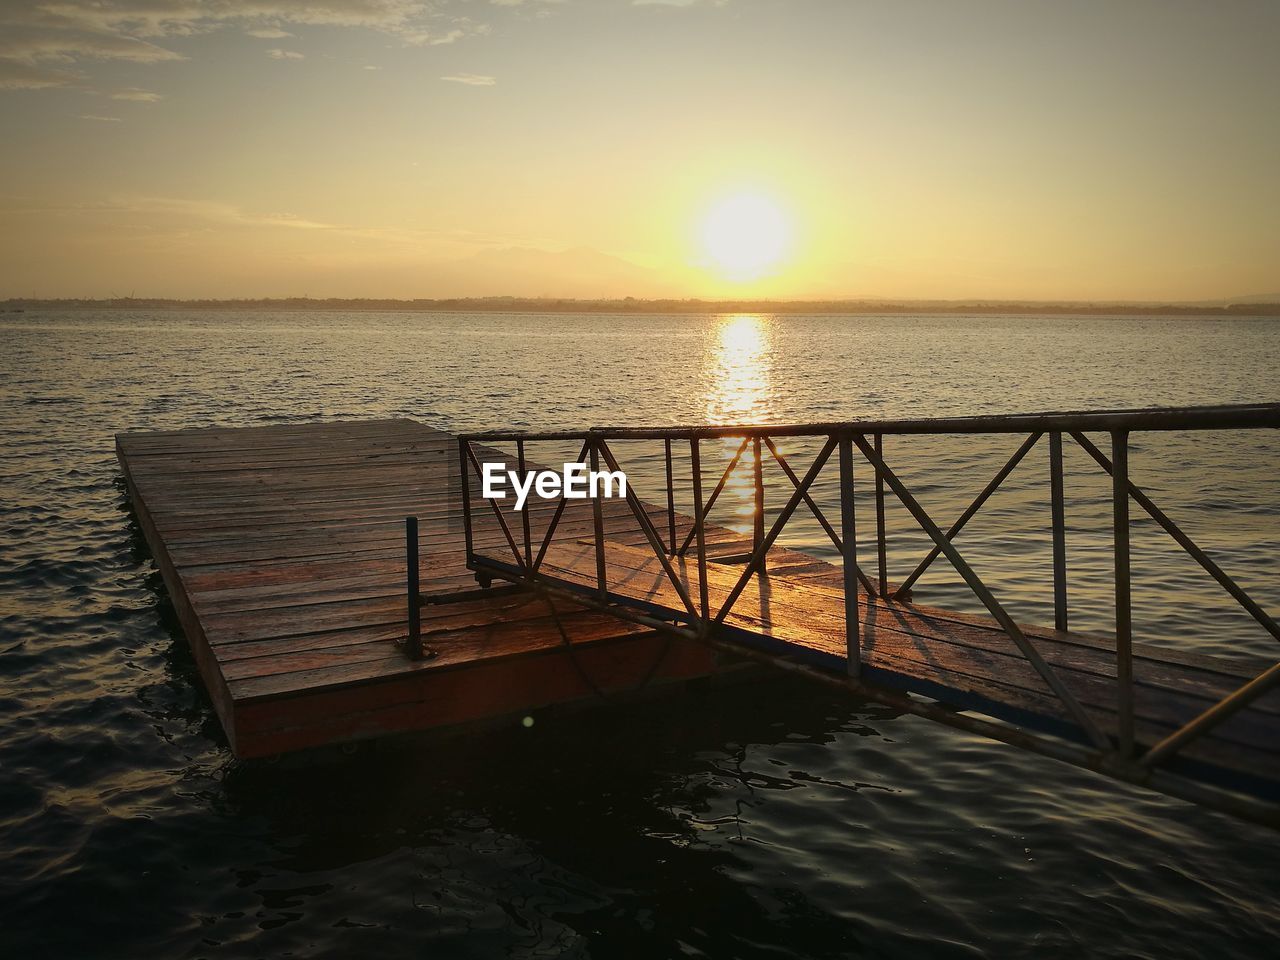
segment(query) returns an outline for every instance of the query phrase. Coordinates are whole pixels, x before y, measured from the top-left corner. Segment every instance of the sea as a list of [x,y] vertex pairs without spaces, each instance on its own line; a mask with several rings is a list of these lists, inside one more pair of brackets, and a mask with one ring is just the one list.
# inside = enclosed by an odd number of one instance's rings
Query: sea
[[[35,309],[0,317],[0,956],[16,958],[415,957],[1036,957],[1274,957],[1280,938],[1280,834],[796,679],[541,715],[460,736],[413,738],[308,758],[241,763],[230,754],[128,500],[112,443],[118,431],[408,416],[450,431],[690,424],[797,423],[1280,401],[1280,321],[1261,317],[644,315],[72,310]],[[1134,480],[1267,609],[1280,610],[1280,439],[1270,431],[1134,433],[1129,462]],[[1132,531],[1135,639],[1213,654],[1275,656],[1276,643],[1135,505]],[[1019,620],[1053,622],[1047,448],[1041,441],[955,541],[967,559]],[[1068,439],[1065,476],[1071,625],[1106,632],[1113,624],[1109,479]],[[941,526],[950,525],[1023,437],[885,437],[885,457]],[[886,538],[891,580],[900,580],[929,545],[902,507],[891,503]],[[980,604],[942,560],[916,586],[917,601],[978,612]],[[619,447],[639,494],[662,501],[660,446]],[[823,529],[804,511],[785,529],[784,544],[834,559]],[[713,521],[750,529],[749,491],[731,485]],[[860,519],[875,515],[865,466],[856,483]],[[814,451],[801,440],[785,448],[799,473]],[[706,484],[734,451],[713,442]],[[768,509],[777,512],[789,483],[773,475]]]

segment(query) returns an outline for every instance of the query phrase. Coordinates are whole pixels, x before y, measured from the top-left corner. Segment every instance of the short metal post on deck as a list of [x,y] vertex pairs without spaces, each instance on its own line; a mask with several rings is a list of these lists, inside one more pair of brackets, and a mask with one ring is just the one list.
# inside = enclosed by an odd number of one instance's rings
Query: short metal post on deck
[[1128,431],[1112,431],[1111,435],[1112,449],[1114,567],[1115,589],[1115,625],[1117,656],[1118,716],[1117,726],[1119,755],[1126,760],[1132,756],[1134,732],[1133,726],[1134,692],[1132,667],[1131,576],[1130,570],[1128,448]]
[[[597,587],[601,602],[606,600],[608,591],[605,555],[604,525],[601,498],[598,490],[592,490],[592,501],[594,536],[596,559]],[[590,469],[593,475],[599,473],[599,450],[597,442],[593,438],[590,442]]]
[[860,648],[860,628],[858,606],[857,559],[852,440],[849,434],[839,436],[841,524],[841,536],[843,551],[843,582],[846,631],[847,670],[849,675],[855,677],[859,676],[861,667]]
[[[756,435],[753,439],[752,447],[753,453],[753,482],[754,494],[752,554],[756,551],[764,540],[765,532],[764,499],[764,490],[762,474],[762,457],[760,436]],[[761,576],[767,576],[767,554],[761,558],[758,570]]]
[[405,652],[411,660],[423,660],[420,615],[421,599],[419,577],[419,551],[418,518],[411,516],[405,519],[406,540],[407,590],[408,634],[405,647]]
[[1068,605],[1067,596],[1064,482],[1062,436],[1060,432],[1052,432],[1050,436],[1050,464],[1053,566],[1054,586],[1055,628],[1060,631],[1068,630]]
[[664,439],[666,478],[667,507],[670,548],[670,556],[675,556],[677,551],[673,472],[672,445],[670,437]]
[[[885,487],[882,473],[877,469],[875,479],[875,496],[877,527],[877,547],[879,590],[881,597],[888,598],[886,522],[885,521]],[[878,459],[883,459],[883,435],[877,432],[874,436],[874,449]]]

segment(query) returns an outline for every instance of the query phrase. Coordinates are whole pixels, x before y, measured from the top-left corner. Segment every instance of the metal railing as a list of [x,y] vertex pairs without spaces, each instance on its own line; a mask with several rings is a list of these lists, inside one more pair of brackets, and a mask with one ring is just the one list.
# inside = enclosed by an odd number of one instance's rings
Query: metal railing
[[[1197,785],[1163,780],[1157,767],[1280,683],[1279,662],[1160,740],[1141,749],[1135,744],[1130,507],[1135,503],[1190,556],[1271,636],[1280,641],[1280,625],[1129,478],[1129,440],[1131,432],[1280,429],[1280,403],[1230,406],[926,419],[890,419],[790,425],[744,425],[667,428],[600,428],[571,432],[488,432],[458,437],[467,564],[485,586],[495,578],[533,586],[644,625],[712,644],[849,687],[873,699],[1139,783],[1147,783],[1200,802],[1210,802]],[[1069,628],[1063,451],[1065,440],[1073,441],[1110,477],[1114,584],[1115,730],[1104,732],[955,544],[957,536],[1037,444],[1048,437],[1054,620],[1057,631]],[[613,446],[624,441],[661,442],[665,469],[665,531],[660,533],[652,515],[663,507],[647,508],[629,482],[625,502],[680,603],[664,606],[611,589],[607,574],[608,538],[600,499],[591,500],[596,583],[576,584],[542,570],[568,502],[561,497],[539,542],[532,537],[527,508],[515,533],[495,501],[487,500],[512,558],[482,555],[475,548],[471,471],[481,472],[476,447],[515,442],[517,471],[527,471],[526,444],[552,441],[581,443],[577,461],[622,470]],[[861,681],[862,645],[858,593],[885,605],[909,600],[912,587],[938,557],[943,555],[1078,727],[1085,745],[1047,738]],[[769,552],[801,505],[809,508],[842,560],[846,676],[840,677],[726,642],[721,628],[753,577],[766,572]],[[950,436],[976,434],[1021,435],[1019,445],[958,517],[945,529],[932,517],[884,457],[885,436]],[[751,459],[754,518],[750,552],[734,557],[708,556],[707,518],[748,449]],[[890,492],[932,542],[928,552],[896,587],[888,582],[884,504]],[[874,580],[858,562],[859,522],[855,509],[855,462],[869,466],[874,487]],[[677,536],[674,445],[688,443],[693,523],[683,538]],[[727,438],[739,440],[735,453],[704,500],[702,443]],[[839,519],[834,525],[813,497],[814,484],[833,455],[838,463]],[[789,493],[770,524],[765,523],[763,466],[765,453],[785,476]],[[708,587],[708,562],[743,561],[743,569],[722,602],[712,608]],[[801,474],[779,448],[780,438],[810,438],[821,447]],[[692,548],[696,565],[696,597],[674,567]],[[1270,821],[1276,816],[1245,803],[1232,812]],[[1088,437],[1091,433],[1109,437],[1109,456]],[[1215,796],[1213,806],[1230,807],[1236,803]]]

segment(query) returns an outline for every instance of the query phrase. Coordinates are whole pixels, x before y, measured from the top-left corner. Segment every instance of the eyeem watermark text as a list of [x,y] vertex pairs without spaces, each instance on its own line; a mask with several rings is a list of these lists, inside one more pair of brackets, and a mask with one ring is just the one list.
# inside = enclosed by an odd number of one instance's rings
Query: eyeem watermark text
[[523,479],[518,471],[508,470],[504,463],[484,462],[482,466],[482,496],[486,499],[506,499],[508,485],[515,495],[514,511],[523,510],[531,491],[544,499],[553,499],[562,496],[566,499],[611,498],[626,496],[627,478],[623,471],[591,471],[584,462],[565,462],[561,473],[551,470],[530,471]]

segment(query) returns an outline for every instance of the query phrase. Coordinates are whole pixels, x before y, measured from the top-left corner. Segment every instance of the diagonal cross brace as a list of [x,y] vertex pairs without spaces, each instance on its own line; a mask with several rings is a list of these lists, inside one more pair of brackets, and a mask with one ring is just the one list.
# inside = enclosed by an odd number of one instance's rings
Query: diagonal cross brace
[[[1012,472],[1031,449],[1035,446],[1042,434],[1038,432],[1031,434],[1019,447],[1010,458],[946,532],[946,540],[952,541]],[[928,554],[898,588],[894,595],[895,599],[905,595],[933,562],[942,552],[941,547],[935,544]]]
[[[666,575],[690,614],[697,618],[698,612],[687,590],[677,575],[663,547],[661,539],[644,509],[630,482],[626,486],[626,501],[645,535],[653,551],[662,565]],[[596,442],[597,449],[612,471],[623,472],[605,440],[601,439]]]
[[[533,561],[530,572],[536,573],[540,568],[565,509],[568,503],[561,490],[559,501],[551,519],[536,556]],[[584,443],[575,461],[581,463],[586,455],[589,445],[589,441]]]
[[[1280,641],[1280,625],[1269,615],[1187,535],[1136,485],[1128,481],[1128,495],[1136,502],[1194,559],[1265,629],[1276,639]],[[1083,433],[1073,431],[1070,436],[1110,475],[1113,471],[1113,463]]]
[[1138,759],[1138,765],[1149,768],[1177,752],[1185,744],[1202,735],[1280,684],[1280,663],[1277,663],[1152,747]]
[[[806,491],[803,499],[826,532],[839,553],[844,556],[843,542],[810,494]],[[762,438],[773,457],[787,475],[794,487],[798,488],[801,482],[790,466],[786,459],[777,449],[771,438],[766,435]],[[860,567],[855,564],[855,571],[866,592],[870,596],[876,595],[877,591]]]
[[[488,503],[498,520],[502,530],[519,567],[525,569],[526,563],[506,521],[496,503],[491,499],[483,498]],[[482,471],[469,441],[466,445],[466,453],[470,462],[475,469],[477,475],[482,475]],[[468,481],[464,474],[464,483]]]
[[1109,740],[999,602],[985,584],[901,481],[867,442],[864,436],[856,434],[852,438],[870,464],[883,476],[886,483],[951,563],[972,591],[983,603],[1037,672],[1059,698],[1084,731],[1099,749],[1110,752],[1111,746]]
[[760,567],[767,553],[798,506],[835,448],[837,442],[834,436],[827,438],[826,442],[798,487],[779,515],[763,540],[753,553],[742,574],[714,619],[715,623],[722,623],[730,610],[752,577]]
[[[729,478],[750,441],[750,437],[744,438],[710,495],[702,511],[704,517],[708,514],[726,485]],[[696,529],[691,528],[678,550],[676,551],[676,555],[681,557],[685,556],[696,534]]]

